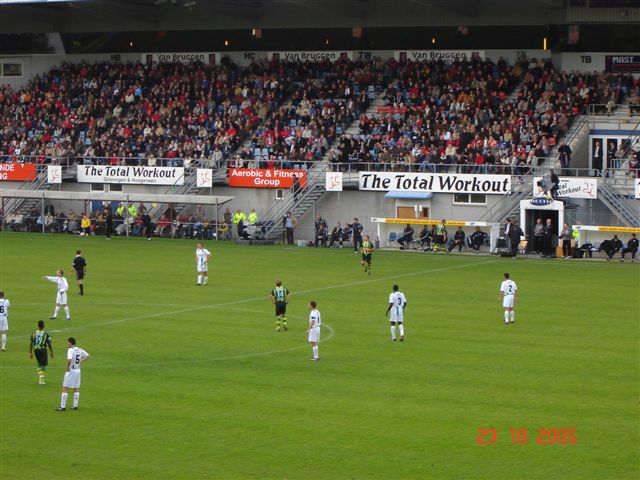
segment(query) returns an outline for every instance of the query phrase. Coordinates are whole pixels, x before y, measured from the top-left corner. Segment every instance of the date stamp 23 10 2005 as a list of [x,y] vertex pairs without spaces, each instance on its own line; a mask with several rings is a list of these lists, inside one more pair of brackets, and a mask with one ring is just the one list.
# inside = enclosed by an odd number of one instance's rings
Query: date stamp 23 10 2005
[[[537,431],[537,445],[553,445],[557,444],[564,445],[575,445],[577,442],[577,435],[576,428],[539,428]],[[494,428],[485,428],[479,427],[477,433],[477,445],[493,445],[498,443],[498,431]],[[511,444],[518,444],[523,445],[528,443],[528,432],[526,428],[518,428],[520,429],[510,428]]]

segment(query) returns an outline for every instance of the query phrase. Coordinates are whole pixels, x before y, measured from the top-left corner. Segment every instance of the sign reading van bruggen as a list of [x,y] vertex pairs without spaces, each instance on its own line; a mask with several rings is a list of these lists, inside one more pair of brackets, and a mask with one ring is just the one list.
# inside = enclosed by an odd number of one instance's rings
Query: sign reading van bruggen
[[36,179],[36,164],[5,163],[0,163],[0,181],[32,181]]
[[640,56],[636,55],[605,55],[605,69],[607,72],[620,73],[640,73]]
[[485,59],[485,51],[459,50],[409,50],[405,51],[398,51],[394,52],[395,59],[401,62],[411,61],[415,62],[428,61],[441,61],[447,64],[450,64],[459,61],[467,61],[474,58],[481,59]]
[[184,167],[156,167],[134,166],[115,166],[79,165],[77,173],[77,182],[83,183],[135,184],[160,185],[182,185],[184,182]]
[[302,189],[306,187],[307,175],[306,170],[257,169],[231,168],[228,177],[230,187],[269,188],[291,188],[293,184],[294,175],[298,177],[298,181]]
[[164,53],[145,53],[142,57],[143,62],[147,64],[160,63],[182,63],[201,62],[205,64],[212,65],[216,65],[216,60],[219,56],[212,52],[168,52]]
[[340,60],[353,59],[353,52],[349,51],[288,51],[284,52],[268,52],[268,60],[315,62],[327,60],[333,62]]
[[498,195],[511,193],[511,176],[507,175],[471,174],[445,174],[374,172],[359,172],[359,190],[386,191],[422,191],[436,193],[460,193]]

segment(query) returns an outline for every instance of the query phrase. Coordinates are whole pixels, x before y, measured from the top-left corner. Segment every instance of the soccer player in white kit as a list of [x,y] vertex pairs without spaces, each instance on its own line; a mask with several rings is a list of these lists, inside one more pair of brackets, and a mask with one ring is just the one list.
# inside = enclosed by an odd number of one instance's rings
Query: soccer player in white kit
[[54,410],[61,411],[65,411],[68,395],[68,390],[73,388],[74,392],[72,409],[77,411],[79,402],[81,379],[81,372],[80,367],[82,363],[88,359],[90,355],[84,350],[76,345],[76,340],[73,336],[68,338],[67,365],[67,369],[64,377],[62,389],[60,406]]
[[308,341],[312,346],[313,356],[311,360],[315,361],[319,361],[318,350],[318,344],[320,340],[320,335],[321,317],[320,312],[316,309],[317,305],[315,301],[310,301],[308,305],[310,311],[309,318],[309,328],[307,329]]
[[62,269],[58,269],[55,276],[43,276],[43,278],[49,281],[57,284],[57,291],[56,304],[53,316],[49,319],[55,320],[59,312],[60,305],[64,307],[65,314],[66,316],[66,320],[70,320],[70,313],[69,308],[67,304],[67,293],[69,286],[67,280],[64,276],[64,273]]
[[404,335],[403,316],[407,303],[405,295],[399,291],[398,285],[393,285],[393,291],[389,296],[389,304],[386,313],[387,316],[390,312],[391,336],[392,341],[396,341],[395,325],[398,324],[400,336],[400,341],[404,342]]
[[514,306],[517,294],[517,288],[516,284],[510,277],[509,273],[504,273],[504,280],[501,285],[500,290],[500,299],[502,300],[504,309],[504,325],[513,324],[515,320]]
[[0,323],[1,345],[1,351],[6,351],[6,346],[7,336],[6,334],[9,329],[8,322],[8,313],[10,305],[9,300],[4,298],[4,292],[0,290]]
[[197,286],[204,284],[205,286],[208,282],[208,261],[211,255],[211,252],[203,247],[203,243],[199,242],[197,245],[196,254],[197,270],[198,274],[197,281]]

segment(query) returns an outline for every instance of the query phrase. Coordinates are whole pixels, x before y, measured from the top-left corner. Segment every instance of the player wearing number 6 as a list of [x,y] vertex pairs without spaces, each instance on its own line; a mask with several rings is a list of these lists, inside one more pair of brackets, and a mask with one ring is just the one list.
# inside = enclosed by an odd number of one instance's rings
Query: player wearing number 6
[[6,333],[9,329],[8,322],[8,312],[10,305],[9,300],[4,298],[4,292],[0,290],[0,323],[1,345],[1,351],[6,351],[6,345],[7,337]]
[[403,314],[407,304],[405,295],[399,291],[398,285],[393,285],[393,291],[389,297],[389,304],[386,313],[387,316],[391,313],[390,317],[391,329],[391,337],[392,341],[396,341],[395,326],[398,325],[400,336],[400,341],[404,342],[404,337]]
[[73,402],[72,409],[77,411],[80,393],[81,375],[80,365],[91,356],[84,350],[76,345],[76,341],[74,337],[68,337],[67,367],[63,382],[60,405],[56,410],[65,412],[69,388],[74,390]]
[[502,300],[504,309],[504,321],[505,325],[512,324],[515,322],[515,314],[514,309],[517,293],[517,288],[516,284],[510,277],[509,273],[504,273],[504,280],[501,285],[500,290],[500,299]]

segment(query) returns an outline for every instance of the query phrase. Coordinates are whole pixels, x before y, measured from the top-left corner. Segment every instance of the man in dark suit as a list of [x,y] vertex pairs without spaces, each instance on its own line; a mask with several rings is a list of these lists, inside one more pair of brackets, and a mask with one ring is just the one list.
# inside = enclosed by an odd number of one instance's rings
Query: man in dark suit
[[513,222],[509,232],[509,236],[511,248],[511,256],[515,259],[518,253],[518,249],[522,236],[524,236],[524,233],[518,224],[518,222]]
[[595,175],[598,176],[602,170],[603,162],[603,153],[601,145],[601,141],[595,140],[593,144],[592,151],[592,167],[595,171]]

